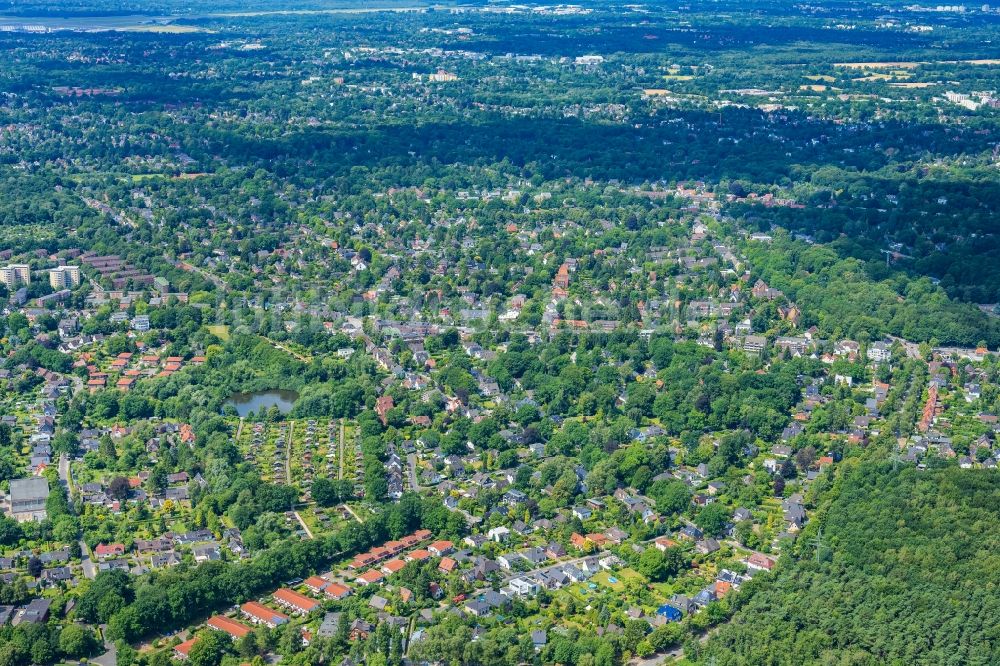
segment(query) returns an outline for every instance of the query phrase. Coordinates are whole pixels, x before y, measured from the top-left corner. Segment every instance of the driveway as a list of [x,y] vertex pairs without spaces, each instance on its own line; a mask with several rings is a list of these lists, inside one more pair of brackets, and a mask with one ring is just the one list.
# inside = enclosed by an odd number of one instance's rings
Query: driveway
[[97,576],[97,569],[90,557],[90,552],[86,543],[82,539],[78,542],[81,550],[81,556],[83,571],[86,578],[93,579]]
[[91,658],[89,662],[91,664],[95,664],[99,666],[117,666],[117,652],[115,644],[107,641],[105,644],[106,652],[98,657]]

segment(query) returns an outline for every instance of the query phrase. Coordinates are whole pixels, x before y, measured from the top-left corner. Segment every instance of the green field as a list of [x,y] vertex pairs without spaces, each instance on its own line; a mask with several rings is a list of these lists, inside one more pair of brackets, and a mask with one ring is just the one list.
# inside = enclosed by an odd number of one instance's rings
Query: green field
[[209,332],[225,342],[230,340],[230,336],[229,327],[225,325],[208,325],[206,327]]

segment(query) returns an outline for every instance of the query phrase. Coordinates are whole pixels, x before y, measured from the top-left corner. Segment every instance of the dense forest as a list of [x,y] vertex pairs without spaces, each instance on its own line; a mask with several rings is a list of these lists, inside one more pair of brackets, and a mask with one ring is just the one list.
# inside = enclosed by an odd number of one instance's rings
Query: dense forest
[[1000,660],[1000,637],[995,619],[1000,613],[997,597],[1000,520],[1000,478],[994,469],[970,473],[956,468],[920,469],[866,461],[844,465],[820,514],[821,518],[800,541],[797,557],[790,557],[772,580],[758,580],[733,602],[736,609],[732,622],[721,629],[698,656],[699,663],[734,664],[993,664]]

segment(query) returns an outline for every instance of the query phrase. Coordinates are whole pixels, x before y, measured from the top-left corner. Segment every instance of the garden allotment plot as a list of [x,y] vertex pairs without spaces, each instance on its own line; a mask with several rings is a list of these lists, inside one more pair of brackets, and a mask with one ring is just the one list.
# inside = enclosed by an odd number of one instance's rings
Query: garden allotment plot
[[255,465],[258,469],[263,480],[278,484],[287,483],[288,443],[289,423],[284,421],[276,423],[244,422],[238,444],[245,460]]
[[238,445],[245,461],[256,466],[263,480],[278,484],[293,484],[302,491],[301,499],[306,504],[312,504],[311,488],[315,478],[344,479],[354,480],[357,475],[355,470],[354,431],[349,424],[345,426],[345,442],[343,454],[341,449],[339,420],[326,418],[311,419],[295,419],[273,423],[244,421],[242,428],[234,422],[233,430],[238,433]]
[[[319,477],[336,478],[337,469],[336,424],[327,418],[317,419],[298,420],[290,422],[291,441],[290,460],[291,481],[302,490],[304,500],[311,501],[311,489],[314,479]],[[334,440],[331,447],[331,436]]]

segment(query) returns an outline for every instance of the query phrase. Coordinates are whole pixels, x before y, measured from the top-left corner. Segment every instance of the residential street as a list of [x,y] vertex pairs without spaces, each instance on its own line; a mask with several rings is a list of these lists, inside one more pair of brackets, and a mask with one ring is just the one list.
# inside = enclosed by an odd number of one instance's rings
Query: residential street
[[81,539],[79,543],[81,554],[82,567],[86,578],[91,579],[95,579],[97,572],[97,568],[91,559],[90,555],[90,551],[86,543]]
[[416,454],[408,454],[407,459],[408,464],[407,467],[410,486],[412,490],[419,492],[421,489],[416,472],[416,465],[417,459]]
[[[105,646],[106,652],[97,657],[90,659],[89,663],[98,665],[99,666],[117,666],[117,649],[114,643],[105,640]],[[102,630],[106,630],[106,627],[102,627]]]
[[[72,497],[74,490],[71,472],[70,460],[67,454],[63,453],[60,457],[58,465],[59,478],[67,490],[68,495]],[[97,572],[97,568],[90,557],[90,551],[86,543],[82,539],[78,542],[81,550],[81,562],[84,576],[89,579],[95,579]]]
[[73,495],[72,480],[70,474],[70,461],[67,454],[63,453],[60,457],[58,464],[58,471],[60,480],[66,488],[67,492],[70,497]]

